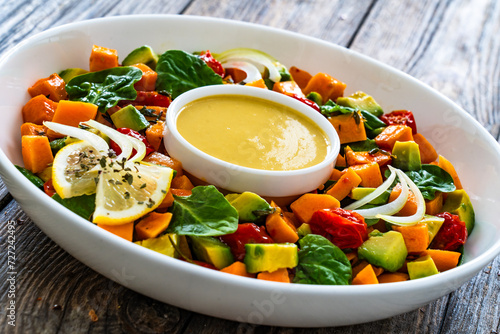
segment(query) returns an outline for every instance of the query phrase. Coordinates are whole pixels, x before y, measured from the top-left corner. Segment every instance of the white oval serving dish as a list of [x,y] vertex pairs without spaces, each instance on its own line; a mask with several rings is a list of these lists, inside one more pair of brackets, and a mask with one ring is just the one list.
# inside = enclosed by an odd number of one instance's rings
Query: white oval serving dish
[[[225,20],[187,16],[150,15],[113,17],[74,23],[49,30],[27,39],[5,54],[0,61],[0,76],[2,85],[0,92],[1,133],[0,174],[8,189],[24,210],[47,235],[73,256],[95,270],[129,288],[156,299],[179,307],[217,317],[251,323],[295,327],[318,327],[347,325],[377,320],[412,310],[454,290],[471,278],[500,253],[500,146],[479,123],[454,103],[429,87],[403,73],[347,49],[305,36],[261,26]],[[16,170],[13,164],[22,164],[20,139],[21,107],[30,99],[26,89],[38,79],[70,67],[87,67],[92,43],[116,49],[122,58],[135,48],[147,43],[160,53],[169,49],[222,51],[236,47],[250,47],[265,51],[287,66],[296,65],[312,73],[323,71],[347,83],[347,94],[360,90],[374,96],[385,110],[408,109],[414,112],[420,131],[454,164],[476,210],[476,226],[465,248],[465,262],[462,266],[437,275],[413,281],[374,286],[320,286],[276,283],[235,276],[200,267],[159,254],[114,236],[72,213],[42,193]],[[217,37],[224,30],[224,38]]]

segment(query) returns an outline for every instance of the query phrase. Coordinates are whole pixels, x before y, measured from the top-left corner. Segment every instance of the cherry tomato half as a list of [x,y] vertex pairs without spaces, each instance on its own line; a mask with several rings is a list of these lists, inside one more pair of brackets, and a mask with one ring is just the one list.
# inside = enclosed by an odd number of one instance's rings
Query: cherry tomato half
[[368,239],[367,226],[362,216],[352,211],[339,208],[332,209],[324,209],[314,212],[309,224],[313,233],[321,235],[325,237],[341,249],[352,248],[358,248],[364,241]]
[[268,235],[264,228],[262,228],[253,223],[244,223],[238,225],[237,231],[231,234],[220,236],[220,240],[229,246],[233,255],[237,261],[242,261],[245,256],[246,252],[245,248],[245,244],[252,243],[274,243],[273,239]]
[[56,192],[52,182],[52,179],[50,179],[46,181],[43,186],[43,189],[46,194],[51,197],[56,194]]
[[380,116],[381,120],[388,125],[406,125],[412,129],[412,134],[416,134],[417,130],[416,123],[412,112],[407,110],[397,110]]
[[224,77],[225,71],[221,63],[215,59],[212,55],[209,50],[202,52],[199,57],[201,59],[216,73],[222,77]]
[[299,101],[304,103],[319,112],[320,112],[320,108],[317,103],[316,103],[313,101],[306,98],[302,97],[297,94],[289,93],[285,93],[286,95],[291,97]]
[[464,245],[467,239],[468,235],[466,226],[465,222],[461,221],[458,215],[456,215],[446,212],[435,215],[438,217],[441,217],[445,219],[442,225],[437,234],[434,238],[430,246],[431,249],[437,249],[453,251],[457,250],[460,246]]

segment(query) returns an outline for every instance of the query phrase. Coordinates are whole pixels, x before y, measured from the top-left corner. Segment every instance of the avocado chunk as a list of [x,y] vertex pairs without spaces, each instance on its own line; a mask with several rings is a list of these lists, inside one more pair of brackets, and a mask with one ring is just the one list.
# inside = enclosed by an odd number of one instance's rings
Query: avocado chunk
[[260,217],[265,216],[275,211],[274,210],[267,201],[258,195],[254,193],[250,192],[244,192],[240,194],[229,194],[225,196],[228,201],[238,212],[239,216],[239,220],[249,222],[253,222],[259,219]]
[[[355,200],[359,200],[363,198],[373,192],[377,188],[363,187],[356,187],[351,190],[351,194],[350,195],[351,199]],[[385,191],[377,197],[368,203],[366,204],[381,205],[386,204],[388,200],[390,195],[390,191]]]
[[248,273],[255,273],[265,271],[272,272],[282,268],[295,268],[298,264],[298,250],[297,245],[290,243],[286,243],[282,244],[246,244],[245,246],[246,254],[244,260]]
[[463,189],[459,189],[449,193],[447,193],[447,197],[443,207],[442,211],[447,212],[458,215],[461,221],[463,221],[466,225],[467,231],[469,235],[472,231],[475,224],[475,213],[472,204],[468,195]]
[[80,68],[69,68],[65,70],[64,70],[59,73],[59,76],[63,79],[65,83],[67,83],[73,78],[79,75],[83,74],[88,73],[88,71]]
[[176,250],[172,244],[171,239],[177,244],[179,241],[179,236],[176,234],[165,234],[159,237],[147,239],[140,241],[138,241],[135,243],[144,247],[160,253],[172,257],[180,257]]
[[336,101],[339,105],[356,109],[363,110],[367,111],[377,117],[381,116],[384,112],[380,105],[373,99],[373,97],[361,91],[359,91],[347,97],[339,97]]
[[323,105],[322,104],[323,99],[321,95],[319,93],[315,92],[311,92],[305,97],[308,99],[314,102],[319,106]]
[[419,222],[427,225],[429,237],[429,244],[430,244],[438,232],[442,225],[444,221],[442,218],[437,217],[429,215],[425,215],[423,219]]
[[416,279],[434,275],[439,273],[435,264],[430,255],[426,255],[419,258],[414,261],[408,262],[407,265],[408,273],[411,280]]
[[365,259],[372,264],[383,268],[391,272],[395,272],[402,267],[408,254],[407,249],[402,234],[395,231],[389,231],[385,233],[382,233],[375,229],[370,235],[368,240],[363,243],[358,249],[358,255],[360,259]]
[[129,53],[122,62],[122,66],[128,66],[140,63],[142,63],[154,70],[156,67],[159,57],[150,46],[145,45],[135,49],[130,53]]
[[299,238],[301,238],[307,235],[312,233],[312,231],[310,225],[307,223],[303,223],[297,228],[297,232],[299,236]]
[[392,151],[393,159],[392,163],[394,167],[407,171],[415,171],[421,169],[421,160],[420,155],[419,146],[416,142],[412,141],[402,142],[396,141]]
[[129,128],[136,131],[140,131],[147,128],[150,125],[146,118],[132,105],[129,105],[121,109],[111,115],[111,118],[116,128]]
[[219,240],[213,237],[194,236],[190,236],[191,243],[194,257],[199,260],[213,265],[218,269],[224,268],[228,266],[234,262],[234,259],[229,246],[228,246]]

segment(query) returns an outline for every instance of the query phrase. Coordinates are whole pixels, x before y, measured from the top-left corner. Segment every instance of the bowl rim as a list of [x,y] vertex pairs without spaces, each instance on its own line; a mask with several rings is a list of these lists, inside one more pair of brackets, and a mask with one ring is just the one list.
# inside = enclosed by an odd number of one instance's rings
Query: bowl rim
[[[235,286],[243,286],[261,290],[279,289],[288,293],[321,295],[325,294],[346,295],[357,294],[380,295],[388,292],[395,293],[403,293],[407,291],[416,291],[431,285],[435,286],[463,276],[476,274],[491,261],[500,254],[500,239],[483,253],[458,267],[436,275],[416,280],[378,285],[376,290],[369,286],[342,286],[295,284],[285,285],[281,283],[262,281],[231,275],[227,275],[171,258],[127,241],[115,235],[106,232],[84,219],[57,203],[47,196],[39,196],[43,204],[49,206],[63,215],[68,216],[69,220],[88,230],[91,235],[103,239],[114,247],[119,247],[128,250],[159,264],[166,264],[174,269],[178,269],[190,274],[201,275]],[[500,155],[500,146],[489,132],[485,130],[480,123],[453,101],[424,83],[403,72],[362,54],[332,43],[297,33],[271,27],[250,23],[226,19],[210,18],[200,16],[161,14],[142,14],[99,18],[70,23],[48,29],[29,37],[4,53],[0,59],[0,68],[20,49],[38,40],[59,32],[85,26],[94,22],[113,22],[130,20],[131,18],[141,20],[155,18],[153,19],[207,21],[219,21],[265,31],[287,35],[295,38],[311,40],[349,54],[391,73],[395,73],[400,76],[425,88],[427,94],[432,94],[450,105],[454,106],[454,110],[481,129],[480,133],[482,138]],[[0,148],[0,171],[3,177],[11,178],[19,182],[24,191],[34,192],[38,189],[18,171],[4,152]],[[78,259],[87,265],[85,261]]]

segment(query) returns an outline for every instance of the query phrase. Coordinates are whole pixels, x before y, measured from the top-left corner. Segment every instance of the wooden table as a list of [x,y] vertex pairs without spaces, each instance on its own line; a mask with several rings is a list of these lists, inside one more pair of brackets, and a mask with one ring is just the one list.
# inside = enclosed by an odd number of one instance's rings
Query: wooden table
[[[253,22],[298,32],[342,45],[382,61],[419,79],[448,96],[471,114],[498,140],[500,135],[500,2],[493,0],[422,1],[400,0],[321,1],[285,0],[260,1],[200,0],[137,1],[127,0],[100,1],[78,0],[0,0],[0,53],[4,53],[20,41],[34,34],[57,25],[98,17],[131,14],[160,13],[209,16]],[[500,333],[500,256],[475,277],[455,292],[417,310],[388,319],[361,325],[337,328],[300,329],[245,325],[201,315],[158,302],[127,289],[111,281],[78,262],[43,234],[24,213],[0,181],[1,251],[1,268],[6,268],[6,222],[17,219],[16,246],[18,270],[16,303],[18,308],[16,328],[8,326],[5,314],[7,295],[6,269],[0,273],[0,332],[17,333],[303,333]]]

